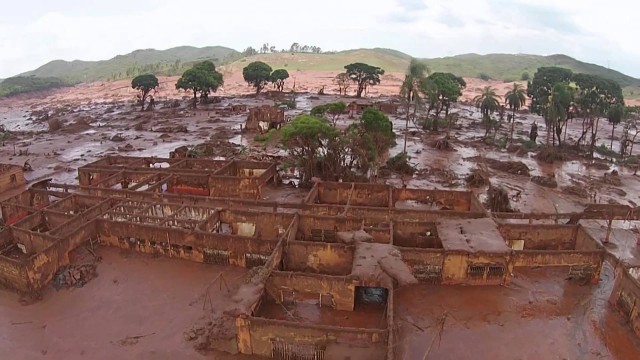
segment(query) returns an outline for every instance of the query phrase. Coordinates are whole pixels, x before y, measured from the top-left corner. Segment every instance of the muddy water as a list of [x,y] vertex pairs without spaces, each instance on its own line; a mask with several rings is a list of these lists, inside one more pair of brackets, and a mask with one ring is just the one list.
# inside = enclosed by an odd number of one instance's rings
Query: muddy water
[[[246,271],[241,268],[206,265],[164,258],[152,258],[129,253],[124,256],[116,249],[99,249],[99,253],[103,258],[97,269],[98,277],[89,282],[85,287],[59,291],[49,290],[41,301],[25,307],[19,303],[17,295],[6,290],[0,290],[0,359],[137,359],[200,359],[209,358],[196,353],[192,344],[185,341],[183,333],[205,314],[203,310],[204,295],[212,280],[221,273],[232,290],[240,284]],[[209,292],[213,306],[223,308],[228,299],[226,291],[213,284]],[[143,336],[135,341],[126,337]],[[214,356],[217,360],[231,357]]]
[[400,324],[400,342],[398,348],[401,359],[421,359],[428,350],[428,359],[608,359],[624,360],[640,359],[640,341],[632,333],[623,317],[608,305],[607,300],[614,282],[612,269],[607,266],[603,269],[600,283],[596,286],[575,284],[565,281],[566,270],[541,268],[518,273],[512,284],[507,287],[415,286],[395,290],[395,321]]

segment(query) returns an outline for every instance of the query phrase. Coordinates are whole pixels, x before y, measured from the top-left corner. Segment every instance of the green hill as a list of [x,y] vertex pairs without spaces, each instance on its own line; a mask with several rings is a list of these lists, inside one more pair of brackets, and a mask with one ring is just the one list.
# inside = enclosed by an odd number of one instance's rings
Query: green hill
[[119,55],[109,60],[95,61],[86,61],[76,60],[72,61],[54,60],[34,70],[19,75],[19,76],[56,77],[69,82],[88,82],[102,80],[112,80],[132,77],[142,73],[150,72],[159,75],[174,75],[179,74],[196,61],[211,60],[218,64],[238,56],[238,52],[229,48],[217,46],[199,48],[187,46],[183,46],[165,50],[143,49],[124,55]]
[[565,55],[556,55],[544,56],[520,54],[516,55],[510,54],[490,54],[486,55],[470,54],[430,59],[425,60],[432,71],[438,71],[451,72],[464,77],[477,77],[481,74],[485,74],[493,79],[509,81],[520,80],[522,73],[527,71],[532,77],[538,67],[547,66],[556,66],[570,69],[575,72],[593,74],[619,82],[622,87],[640,84],[640,80],[601,66],[582,62]]
[[224,67],[225,71],[240,71],[249,63],[255,61],[262,61],[268,64],[274,69],[283,68],[293,71],[299,70],[304,71],[343,71],[345,65],[356,62],[365,62],[369,64],[383,68],[388,72],[404,72],[411,58],[409,55],[394,50],[377,48],[375,49],[359,49],[336,52],[323,53],[319,54],[305,53],[278,53],[260,54],[242,58]]
[[[379,48],[350,50],[317,54],[311,53],[276,53],[262,54],[246,57],[233,49],[217,46],[200,48],[184,46],[165,50],[139,50],[104,61],[53,61],[21,76],[52,77],[60,78],[66,83],[87,82],[99,80],[129,79],[141,73],[153,73],[157,75],[179,75],[196,61],[211,60],[228,72],[241,71],[244,66],[253,61],[263,61],[275,68],[284,68],[290,71],[343,71],[345,65],[355,62],[363,62],[383,68],[388,72],[404,72],[412,56],[395,50]],[[565,55],[554,55],[546,56],[519,54],[490,54],[486,55],[464,54],[450,57],[423,59],[432,71],[452,72],[457,75],[467,77],[478,77],[482,74],[496,80],[505,81],[520,80],[525,71],[532,77],[538,67],[545,66],[558,66],[568,68],[575,72],[593,74],[619,82],[625,90],[625,96],[636,97],[640,96],[640,80],[602,66],[582,62]]]

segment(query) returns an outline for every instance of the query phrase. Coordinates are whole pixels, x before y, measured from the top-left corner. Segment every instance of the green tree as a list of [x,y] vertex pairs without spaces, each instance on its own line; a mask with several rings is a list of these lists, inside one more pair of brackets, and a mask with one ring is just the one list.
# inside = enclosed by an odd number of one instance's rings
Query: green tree
[[531,100],[530,107],[532,113],[542,116],[545,120],[545,124],[547,124],[547,140],[550,140],[550,134],[551,130],[550,125],[553,126],[553,122],[546,117],[554,112],[549,112],[550,101],[554,87],[558,84],[568,84],[571,80],[573,75],[571,70],[558,67],[539,67],[534,75],[532,80],[528,82],[527,90],[527,94]]
[[312,178],[320,174],[317,165],[320,158],[327,154],[329,143],[339,136],[339,132],[324,119],[309,115],[300,115],[281,129],[281,139],[282,143],[294,159],[301,170],[302,177],[301,182],[306,183],[310,182]]
[[205,61],[194,65],[191,69],[186,70],[176,84],[176,89],[180,89],[193,92],[193,107],[196,108],[198,92],[200,94],[202,100],[206,101],[210,92],[216,92],[219,87],[223,85],[223,75],[216,71],[215,66],[211,61]]
[[522,85],[517,83],[513,83],[513,87],[505,93],[505,103],[512,112],[510,128],[508,141],[512,144],[513,137],[515,118],[516,113],[519,109],[525,105],[526,101],[526,91]]
[[438,122],[441,112],[445,110],[445,117],[447,120],[451,104],[457,102],[462,95],[462,91],[466,86],[466,82],[462,78],[450,73],[437,72],[430,75],[422,82],[421,86],[422,92],[426,94],[429,101],[429,109],[427,113],[431,110],[435,110],[435,119],[432,124],[432,131],[438,131]]
[[346,134],[350,140],[349,149],[350,147],[349,155],[355,159],[360,171],[368,173],[371,171],[371,175],[376,176],[382,159],[386,156],[390,147],[395,145],[396,136],[394,132],[392,123],[384,113],[374,108],[366,108],[359,121],[353,124],[347,129]]
[[[546,144],[549,145],[552,133],[556,134],[558,141],[558,145],[561,146],[561,137],[563,124],[566,124],[568,114],[568,110],[572,100],[572,95],[568,85],[565,83],[556,83],[552,89],[551,93],[543,103],[546,111],[544,118],[546,122],[547,134]],[[555,136],[553,139],[553,143],[555,146]]]
[[334,127],[335,126],[336,126],[338,120],[341,115],[345,113],[347,109],[347,104],[342,101],[338,101],[340,102],[336,102],[327,104],[326,111],[327,114],[331,115],[331,121]]
[[405,113],[406,117],[405,122],[405,128],[403,152],[406,153],[407,140],[408,134],[408,127],[411,113],[410,110],[412,102],[415,108],[413,114],[415,119],[415,117],[420,101],[420,86],[428,74],[429,71],[425,63],[421,62],[416,59],[412,59],[409,65],[403,82],[400,91],[400,96],[404,99],[406,106]]
[[277,69],[273,71],[271,75],[270,80],[274,85],[279,92],[282,92],[284,87],[285,80],[289,78],[289,74],[287,70],[285,69]]
[[367,86],[372,86],[376,85],[380,83],[380,76],[384,74],[384,70],[378,67],[373,66],[363,63],[353,63],[345,66],[346,72],[351,80],[357,85],[356,97],[361,98],[363,92]]
[[149,74],[146,74],[137,76],[133,79],[131,84],[132,88],[137,90],[140,92],[141,102],[141,111],[144,111],[144,107],[145,101],[147,97],[150,92],[158,87],[159,83],[158,79],[155,75]]
[[607,117],[610,107],[616,104],[624,104],[624,100],[621,87],[617,82],[610,80],[604,79],[598,76],[585,74],[576,74],[571,78],[576,87],[576,105],[583,118],[583,126],[582,133],[578,141],[578,146],[585,137],[590,131],[591,138],[589,144],[589,155],[593,156],[599,125],[600,118]]
[[607,115],[607,120],[612,126],[611,140],[610,149],[613,150],[612,145],[613,147],[613,139],[616,125],[621,122],[625,113],[625,106],[622,104],[613,104],[609,109]]
[[267,64],[258,60],[247,65],[243,70],[243,78],[248,84],[256,89],[256,94],[259,94],[261,91],[270,80],[271,78],[272,68]]

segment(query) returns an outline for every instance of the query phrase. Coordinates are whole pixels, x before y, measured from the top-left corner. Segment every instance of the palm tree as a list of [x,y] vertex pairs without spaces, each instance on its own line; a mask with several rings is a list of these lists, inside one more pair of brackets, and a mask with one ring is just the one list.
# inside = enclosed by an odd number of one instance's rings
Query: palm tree
[[496,94],[496,90],[489,86],[483,87],[482,93],[474,98],[473,101],[478,109],[480,109],[486,128],[486,132],[485,136],[488,136],[489,132],[491,128],[491,114],[498,110],[500,106],[499,96]]
[[410,118],[410,110],[411,102],[414,102],[414,110],[413,114],[415,119],[415,117],[419,103],[420,103],[419,90],[421,82],[425,79],[429,72],[426,64],[415,59],[412,59],[408,67],[405,78],[400,90],[400,97],[406,100],[406,120],[404,142],[404,148],[403,152],[406,154],[408,130],[408,126]]
[[508,91],[505,95],[505,103],[512,111],[509,139],[510,144],[513,140],[513,135],[516,111],[520,109],[526,102],[526,92],[524,88],[521,84],[514,83],[512,89]]

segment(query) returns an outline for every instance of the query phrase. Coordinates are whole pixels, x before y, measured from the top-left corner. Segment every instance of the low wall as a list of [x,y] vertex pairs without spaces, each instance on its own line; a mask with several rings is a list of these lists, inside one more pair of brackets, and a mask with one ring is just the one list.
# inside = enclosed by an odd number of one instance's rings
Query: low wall
[[358,283],[358,279],[351,279],[344,277],[340,277],[316,274],[308,274],[274,271],[268,279],[266,283],[267,292],[272,296],[277,303],[281,302],[280,290],[284,288],[293,290],[295,293],[310,294],[317,295],[318,299],[321,294],[332,294],[336,310],[354,311],[355,288]]

